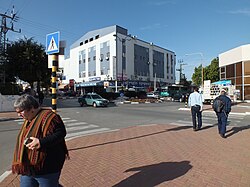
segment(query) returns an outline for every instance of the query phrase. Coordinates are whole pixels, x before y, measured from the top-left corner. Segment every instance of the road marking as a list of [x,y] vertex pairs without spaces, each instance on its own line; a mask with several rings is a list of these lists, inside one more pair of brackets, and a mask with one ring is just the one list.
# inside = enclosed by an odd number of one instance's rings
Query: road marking
[[91,128],[96,128],[100,126],[94,125],[86,125],[88,126],[84,126],[78,127],[80,126],[74,127],[68,127],[66,128],[67,132],[72,132],[77,130],[79,130],[77,131],[86,129]]
[[18,120],[13,120],[17,122],[24,121],[24,119],[16,119]]
[[[186,121],[178,120],[178,121],[170,123],[171,125],[184,126],[192,126],[193,125],[191,120],[190,122]],[[202,126],[212,126],[215,124],[207,123],[202,122]]]
[[63,120],[67,120],[72,118],[60,118]]
[[0,183],[12,172],[10,171],[5,171],[0,177]]
[[86,125],[88,123],[86,122],[78,122],[74,123],[67,124],[64,126],[70,127],[71,126],[75,126]]
[[80,132],[70,133],[66,135],[66,139],[73,137],[78,137],[82,135],[87,135],[99,132],[105,132],[111,130],[108,128],[98,128],[100,129],[95,129],[83,131]]
[[65,123],[74,122],[78,120],[73,119],[71,120],[64,121],[63,119],[64,124]]

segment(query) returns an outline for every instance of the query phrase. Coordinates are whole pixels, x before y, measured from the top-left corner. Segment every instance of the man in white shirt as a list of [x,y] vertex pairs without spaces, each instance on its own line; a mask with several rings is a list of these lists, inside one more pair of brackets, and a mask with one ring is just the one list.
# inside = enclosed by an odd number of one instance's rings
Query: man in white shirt
[[[196,131],[201,129],[202,125],[202,107],[203,105],[202,100],[202,96],[198,91],[198,87],[194,87],[194,92],[190,94],[189,98],[188,99],[188,103],[189,107],[191,107],[192,120],[193,124],[193,130]],[[196,117],[197,115],[198,123],[198,127],[196,121]]]

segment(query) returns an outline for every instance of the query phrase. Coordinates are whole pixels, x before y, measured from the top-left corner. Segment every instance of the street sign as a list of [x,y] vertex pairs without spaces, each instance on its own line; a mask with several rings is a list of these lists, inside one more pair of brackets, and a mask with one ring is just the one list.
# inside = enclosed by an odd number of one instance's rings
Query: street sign
[[60,37],[60,33],[59,31],[57,32],[51,33],[46,35],[46,52],[48,55],[52,54],[59,53],[59,43]]

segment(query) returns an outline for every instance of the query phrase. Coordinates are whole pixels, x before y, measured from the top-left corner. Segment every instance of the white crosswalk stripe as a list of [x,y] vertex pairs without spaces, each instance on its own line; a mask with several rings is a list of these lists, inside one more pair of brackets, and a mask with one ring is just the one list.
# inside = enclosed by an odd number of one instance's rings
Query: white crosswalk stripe
[[86,125],[88,123],[84,122],[75,122],[77,123],[73,123],[65,124],[66,128],[71,126],[75,126]]
[[[93,134],[98,133],[114,131],[109,128],[101,128],[100,126],[93,124],[88,124],[87,122],[79,121],[75,119],[73,119],[66,117],[68,118],[62,118],[62,119],[64,123],[66,128],[67,134],[65,138],[67,140],[71,139],[75,137],[79,137],[81,136]],[[17,119],[19,120],[15,120],[18,124],[22,124],[24,120],[22,119]]]
[[66,137],[66,139],[72,138],[73,137],[77,137],[85,135],[93,134],[96,133],[105,132],[112,131],[108,128],[100,128],[98,129],[93,129],[84,131],[68,133]]
[[[192,126],[192,121],[188,121],[178,120],[175,122],[170,123],[171,125],[182,126]],[[202,126],[212,126],[215,124],[210,123],[202,122]]]
[[78,121],[74,119],[72,120],[63,120],[64,124],[67,123]]
[[100,126],[94,125],[85,125],[87,126],[82,126],[78,127],[80,126],[69,127],[65,128],[67,129],[67,133],[78,130],[78,131],[81,130],[91,128],[96,128]]
[[[231,119],[245,119],[243,118],[247,115],[246,114],[236,113],[230,113],[228,118]],[[203,112],[202,115],[204,120],[204,116],[209,117],[210,117],[211,120],[211,117],[214,118],[218,119],[217,118],[217,117],[215,113],[213,112]]]

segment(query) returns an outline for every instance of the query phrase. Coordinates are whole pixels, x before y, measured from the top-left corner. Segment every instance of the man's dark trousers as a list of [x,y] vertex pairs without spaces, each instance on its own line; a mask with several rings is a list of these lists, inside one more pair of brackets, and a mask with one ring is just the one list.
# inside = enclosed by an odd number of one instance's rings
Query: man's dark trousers
[[200,111],[201,107],[202,106],[196,105],[194,106],[192,106],[191,109],[192,119],[193,125],[193,129],[197,129],[196,117],[197,115],[198,123],[198,129],[200,129],[202,125],[202,121],[201,116],[202,118],[202,112]]
[[218,118],[218,129],[220,135],[221,133],[223,136],[226,132],[227,118],[227,114],[226,116],[225,112],[219,112],[221,113],[216,113]]

